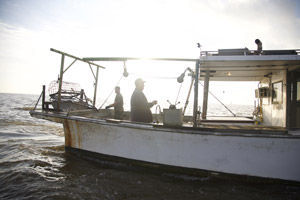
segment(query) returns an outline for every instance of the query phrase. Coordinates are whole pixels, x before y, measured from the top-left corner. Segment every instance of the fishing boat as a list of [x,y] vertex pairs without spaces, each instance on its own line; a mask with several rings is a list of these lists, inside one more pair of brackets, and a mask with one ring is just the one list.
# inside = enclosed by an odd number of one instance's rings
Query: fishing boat
[[[62,123],[65,135],[65,150],[71,152],[88,156],[96,156],[102,159],[107,159],[147,166],[164,167],[186,171],[200,171],[204,170],[212,172],[293,181],[300,181],[300,85],[300,59],[299,50],[250,50],[246,48],[238,49],[220,49],[216,51],[202,51],[199,58],[191,59],[165,58],[146,58],[153,61],[191,62],[195,67],[194,69],[188,68],[176,81],[181,82],[185,73],[189,72],[192,78],[189,95],[193,89],[193,112],[191,116],[185,115],[185,107],[179,109],[173,105],[153,115],[157,121],[149,123],[134,122],[130,120],[130,114],[126,111],[125,116],[122,120],[113,119],[113,110],[101,109],[83,109],[75,111],[68,111],[61,109],[63,77],[66,70],[64,66],[64,60],[66,56],[75,60],[67,69],[77,60],[87,63],[91,69],[95,80],[93,105],[95,107],[99,69],[106,69],[98,63],[105,62],[123,62],[142,59],[133,57],[92,57],[80,58],[55,49],[50,50],[61,55],[60,77],[58,81],[57,106],[53,109],[48,109],[44,89],[42,93],[42,110],[30,110],[30,116]],[[258,103],[251,119],[237,117],[212,119],[207,117],[207,107],[210,81],[258,81],[259,85],[255,92]],[[198,96],[200,80],[204,81],[203,100],[202,110],[199,110]],[[96,73],[92,68],[96,66]]]

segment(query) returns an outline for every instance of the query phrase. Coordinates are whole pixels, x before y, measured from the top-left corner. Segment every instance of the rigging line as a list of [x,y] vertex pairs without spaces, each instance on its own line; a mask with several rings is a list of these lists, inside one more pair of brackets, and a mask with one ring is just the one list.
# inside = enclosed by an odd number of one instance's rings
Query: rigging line
[[181,90],[182,84],[181,82],[179,89],[176,99],[175,104],[176,106],[178,98]]
[[[223,105],[228,111],[234,115],[235,118],[236,116],[236,114],[232,112],[229,108],[218,99],[212,92],[208,91],[218,102],[219,100],[219,104],[220,102],[222,106]],[[199,82],[202,86],[203,87],[205,86],[199,81]]]
[[[38,104],[43,94],[43,92],[42,92],[39,97],[38,100],[35,105],[33,109],[31,109],[31,111],[35,111]],[[22,108],[20,108],[21,110],[17,113],[14,115],[19,115],[23,110],[24,112],[24,108],[25,108],[24,106],[22,111]],[[34,104],[36,102],[34,101],[30,104],[25,104],[25,106],[29,106],[28,105],[30,106]],[[10,119],[12,117],[11,115]]]
[[100,107],[99,109],[101,109],[106,102],[109,98],[115,89],[115,87],[119,84],[123,77],[123,73],[121,76],[121,77],[113,89],[110,93],[106,100],[104,102]]
[[[44,92],[42,92],[37,102],[33,101],[34,102],[23,105],[25,106],[30,106],[36,103],[35,107],[31,109],[31,107],[27,107],[32,111],[36,110],[37,104],[38,104],[43,93]],[[18,115],[26,109],[26,107],[24,107],[19,109],[21,110],[14,115]],[[12,116],[8,117],[10,118],[14,117]]]
[[39,97],[37,102],[36,102],[35,106],[33,110],[35,110],[43,94],[43,92],[42,92]]
[[150,76],[137,74],[131,73],[129,74],[140,77],[154,78],[161,79],[177,79],[177,77],[162,77]]

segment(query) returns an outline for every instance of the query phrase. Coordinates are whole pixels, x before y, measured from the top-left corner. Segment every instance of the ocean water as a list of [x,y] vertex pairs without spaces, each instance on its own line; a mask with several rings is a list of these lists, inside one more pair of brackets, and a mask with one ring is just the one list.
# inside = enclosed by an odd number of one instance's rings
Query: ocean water
[[[272,181],[265,179],[254,180],[250,179],[238,179],[228,175],[224,176],[216,173],[203,172],[200,176],[193,176],[185,174],[176,174],[164,171],[155,171],[133,167],[125,164],[89,159],[65,152],[62,125],[29,117],[29,107],[33,107],[38,97],[37,95],[7,94],[0,94],[0,199],[173,199],[272,199],[300,199],[300,184],[295,182],[277,181]],[[230,105],[232,110],[248,116],[252,113],[251,107]],[[214,111],[221,109],[213,105],[209,114],[214,115]],[[226,111],[224,111],[224,115],[230,115]]]

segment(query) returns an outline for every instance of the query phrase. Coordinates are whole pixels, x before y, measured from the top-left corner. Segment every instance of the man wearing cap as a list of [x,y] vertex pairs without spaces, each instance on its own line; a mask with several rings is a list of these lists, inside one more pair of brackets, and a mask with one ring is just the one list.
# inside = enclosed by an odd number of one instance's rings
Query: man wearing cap
[[158,103],[157,102],[156,100],[155,100],[151,102],[148,102],[146,97],[142,91],[143,91],[144,87],[144,81],[140,78],[139,78],[135,81],[135,85],[136,87],[131,97],[131,121],[140,122],[148,122],[146,123],[152,122],[152,114],[150,108]]

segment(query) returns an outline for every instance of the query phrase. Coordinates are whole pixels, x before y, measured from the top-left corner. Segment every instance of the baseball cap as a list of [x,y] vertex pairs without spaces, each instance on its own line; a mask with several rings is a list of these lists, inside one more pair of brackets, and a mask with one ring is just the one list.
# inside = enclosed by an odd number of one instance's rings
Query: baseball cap
[[139,78],[137,80],[136,78],[135,84],[136,86],[141,85],[145,83],[146,82],[142,80],[144,79]]

